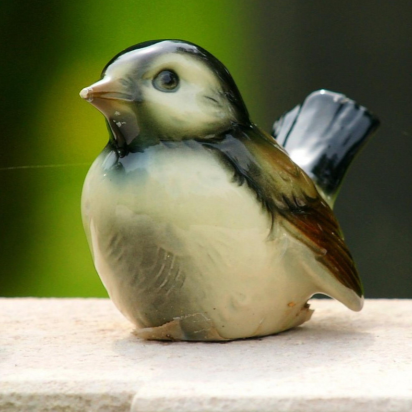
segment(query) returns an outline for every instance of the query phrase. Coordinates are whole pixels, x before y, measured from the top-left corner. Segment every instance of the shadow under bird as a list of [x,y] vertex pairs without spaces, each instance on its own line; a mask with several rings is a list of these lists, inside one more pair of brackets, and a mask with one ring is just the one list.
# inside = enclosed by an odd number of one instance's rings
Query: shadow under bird
[[363,306],[363,288],[352,258],[331,208],[341,181],[353,157],[379,123],[377,119],[343,95],[322,90],[311,94],[303,103],[275,123],[273,137],[251,122],[245,104],[229,72],[221,62],[205,50],[191,43],[178,40],[162,40],[138,44],[116,55],[103,70],[102,79],[79,93],[81,97],[92,103],[106,118],[110,137],[109,142],[93,164],[85,181],[82,198],[82,215],[95,266],[111,298],[119,309],[137,328],[137,335],[147,339],[173,340],[218,341],[269,335],[297,326],[310,319],[312,313],[307,302],[313,294],[320,293],[333,297],[356,312]]

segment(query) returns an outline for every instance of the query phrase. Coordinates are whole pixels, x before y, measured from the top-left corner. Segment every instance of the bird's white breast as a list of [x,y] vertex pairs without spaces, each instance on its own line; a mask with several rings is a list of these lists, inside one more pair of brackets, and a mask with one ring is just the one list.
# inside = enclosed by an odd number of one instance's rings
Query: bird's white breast
[[110,295],[121,311],[139,327],[157,327],[177,319],[184,319],[187,325],[192,317],[196,320],[187,326],[189,334],[204,333],[204,321],[197,332],[195,324],[200,316],[224,339],[268,334],[288,328],[298,318],[302,306],[313,291],[309,285],[294,268],[292,252],[300,246],[285,233],[277,222],[271,236],[271,217],[256,198],[256,194],[245,184],[240,185],[234,181],[232,171],[222,165],[214,155],[198,145],[181,143],[151,147],[144,152],[129,156],[123,160],[124,166],[116,171],[103,169],[114,160],[114,154],[102,154],[93,165],[86,179],[83,194],[83,216],[97,269]]

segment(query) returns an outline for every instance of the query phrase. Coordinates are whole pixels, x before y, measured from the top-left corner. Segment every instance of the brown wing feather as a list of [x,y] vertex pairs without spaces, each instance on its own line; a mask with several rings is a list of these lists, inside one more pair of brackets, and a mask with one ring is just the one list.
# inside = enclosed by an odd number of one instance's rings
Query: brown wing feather
[[247,129],[240,129],[225,136],[221,141],[212,143],[204,143],[207,147],[217,149],[223,159],[233,167],[240,182],[246,181],[274,218],[279,214],[284,218],[285,226],[293,236],[313,250],[318,261],[323,264],[340,283],[354,291],[359,296],[363,295],[362,285],[351,255],[345,243],[338,223],[332,211],[319,194],[315,186],[308,176],[295,164],[273,138],[254,126]]
[[302,212],[292,210],[288,213],[282,213],[286,220],[296,228],[299,232],[293,231],[293,234],[301,241],[311,248],[316,255],[316,259],[326,267],[337,280],[347,287],[355,291],[358,296],[363,296],[363,288],[351,255],[340,233],[340,229],[334,215],[324,201],[317,199],[312,205]]

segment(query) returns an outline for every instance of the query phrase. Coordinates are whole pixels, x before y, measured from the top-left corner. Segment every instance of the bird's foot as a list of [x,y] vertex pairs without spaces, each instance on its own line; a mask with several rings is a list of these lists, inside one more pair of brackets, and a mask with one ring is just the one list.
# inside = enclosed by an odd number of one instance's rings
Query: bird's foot
[[289,329],[299,326],[304,323],[310,320],[314,311],[314,309],[310,309],[310,305],[306,302],[301,308],[290,317],[287,320],[283,325],[279,332],[288,330]]
[[197,313],[179,317],[161,326],[144,328],[135,330],[135,334],[139,337],[148,340],[175,341],[224,341],[228,340],[220,335],[211,320],[201,313]]

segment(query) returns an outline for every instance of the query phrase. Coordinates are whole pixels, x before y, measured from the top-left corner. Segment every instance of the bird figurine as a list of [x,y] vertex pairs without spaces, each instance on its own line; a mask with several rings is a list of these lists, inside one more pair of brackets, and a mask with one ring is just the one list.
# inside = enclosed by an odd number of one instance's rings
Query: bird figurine
[[342,95],[326,91],[314,92],[302,104],[275,123],[273,137],[251,122],[247,109],[233,79],[224,65],[206,50],[189,42],[178,40],[160,40],[141,43],[118,53],[104,68],[101,80],[82,90],[80,96],[92,104],[105,116],[109,133],[109,142],[92,165],[85,180],[82,197],[83,222],[95,265],[103,283],[116,306],[136,327],[136,334],[144,339],[163,340],[222,341],[270,335],[295,327],[310,319],[312,312],[307,302],[317,292],[338,300],[352,310],[359,311],[363,304],[363,288],[352,258],[331,208],[342,179],[352,158],[378,124],[378,120],[365,109]]

